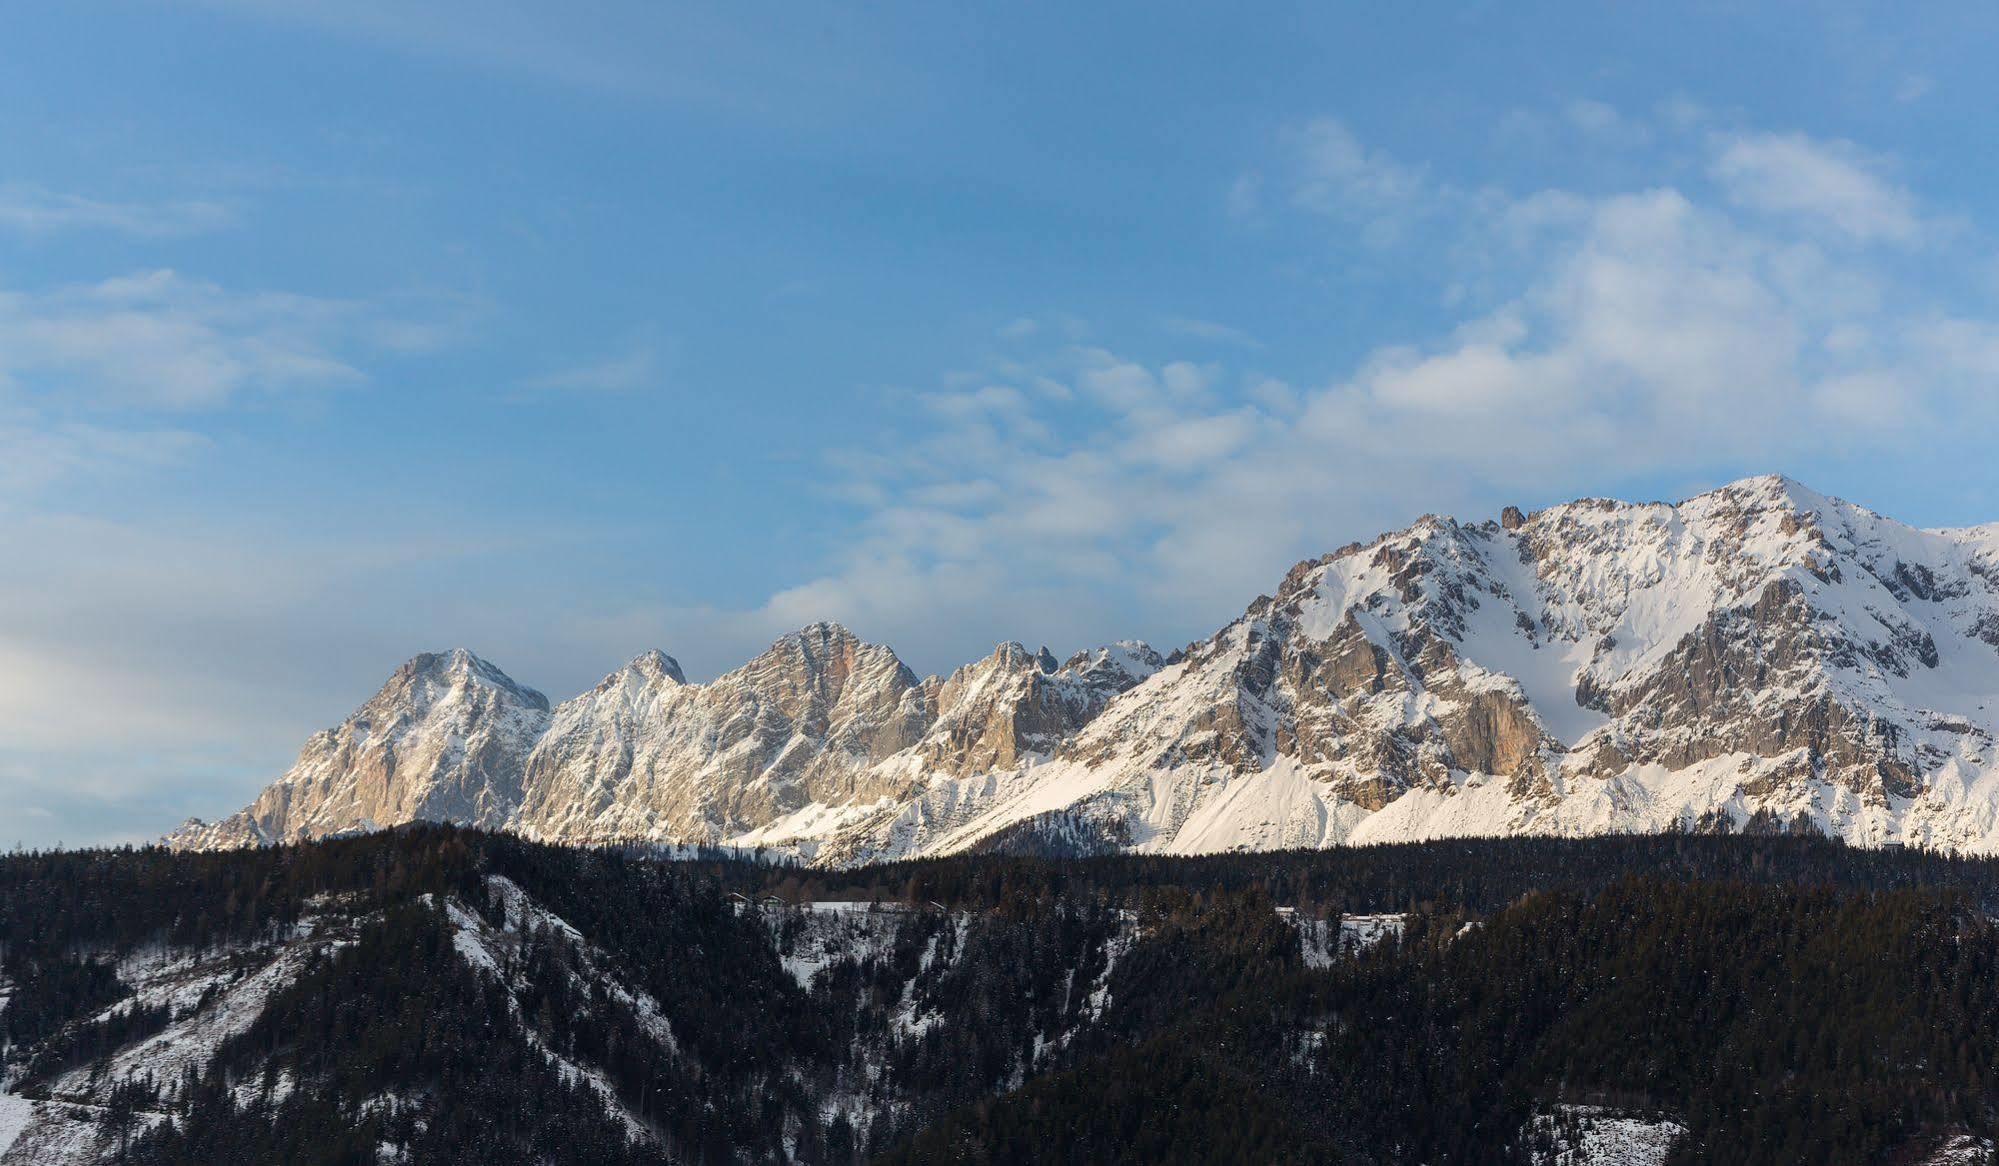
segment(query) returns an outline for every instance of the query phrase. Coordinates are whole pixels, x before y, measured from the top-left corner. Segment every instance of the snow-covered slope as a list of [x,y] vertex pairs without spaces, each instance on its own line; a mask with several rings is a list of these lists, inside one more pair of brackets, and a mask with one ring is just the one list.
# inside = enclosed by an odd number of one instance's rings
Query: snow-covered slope
[[120,1086],[142,1082],[153,1098],[137,1109],[128,1137],[152,1128],[181,1094],[190,1079],[208,1066],[226,1040],[250,1029],[274,995],[291,985],[314,963],[352,941],[357,919],[331,903],[327,912],[307,916],[282,940],[195,948],[152,947],[117,960],[116,975],[132,994],[84,1021],[99,1022],[140,1009],[164,1009],[167,1022],[157,1031],[105,1052],[101,1059],[71,1069],[23,1094],[0,1058],[0,1166],[73,1166],[119,1160],[120,1135],[105,1122],[109,1102]]
[[[985,848],[1068,853],[1126,849],[1183,853],[1509,833],[1575,834],[1803,822],[1861,844],[1904,843],[1999,851],[1999,527],[1920,531],[1777,476],[1745,480],[1676,505],[1589,500],[1473,524],[1437,517],[1299,565],[1237,620],[1168,661],[1136,643],[1080,654],[1063,665],[1012,643],[946,677],[918,681],[889,650],[822,623],[782,639],[754,662],[707,685],[687,685],[668,657],[646,655],[556,712],[542,734],[531,701],[450,702],[445,740],[505,739],[488,766],[384,764],[366,750],[377,701],[309,745],[298,766],[237,819],[177,835],[188,846],[256,842],[436,816],[503,826],[549,840],[632,838],[774,847],[830,864]],[[526,692],[467,655],[496,694]],[[425,736],[423,757],[463,756]]]

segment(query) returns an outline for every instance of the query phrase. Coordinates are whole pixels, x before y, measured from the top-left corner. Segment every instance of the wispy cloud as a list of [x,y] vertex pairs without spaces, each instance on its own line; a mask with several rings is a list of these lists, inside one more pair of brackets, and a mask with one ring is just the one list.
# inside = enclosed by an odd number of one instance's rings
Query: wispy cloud
[[[493,555],[540,558],[576,550],[574,523],[542,530],[515,517],[498,530],[467,514],[446,525],[412,504],[378,516],[367,531],[248,526],[240,515],[197,516],[171,525],[0,507],[0,708],[0,803],[30,802],[56,808],[72,843],[110,841],[111,828],[153,838],[187,814],[217,815],[239,804],[284,766],[304,737],[355,705],[394,665],[423,648],[466,645],[497,656],[525,682],[572,690],[636,649],[594,624],[590,600],[554,605],[546,593],[491,586],[486,571]],[[452,582],[410,589],[412,577]]]
[[456,301],[440,308],[328,298],[264,291],[239,292],[163,269],[37,291],[0,290],[0,385],[44,399],[58,396],[73,405],[182,411],[215,409],[245,394],[356,384],[367,378],[355,361],[372,352],[419,352],[446,342],[460,322]]
[[780,9],[726,4],[594,6],[586,16],[535,0],[436,0],[418,5],[392,0],[200,0],[209,9],[372,43],[405,53],[447,59],[574,88],[780,121],[812,121],[868,103],[885,93],[899,76],[864,20],[828,13],[807,21]]
[[1263,343],[1246,331],[1227,325],[1200,319],[1185,317],[1170,317],[1162,321],[1162,326],[1167,332],[1200,340],[1258,350],[1264,347]]
[[631,340],[622,351],[601,359],[554,370],[523,380],[518,387],[529,392],[625,393],[657,387],[663,376],[661,347],[648,332]]
[[33,414],[18,410],[12,417],[0,417],[0,506],[39,493],[59,484],[83,479],[100,481],[110,475],[180,466],[207,449],[211,444],[205,436],[185,429],[106,426],[74,421],[49,422]]
[[1712,174],[1738,206],[1776,214],[1802,216],[1830,226],[1857,241],[1913,242],[1922,234],[1923,225],[1908,191],[1883,177],[1881,163],[1849,143],[1818,141],[1799,134],[1755,133],[1725,138],[1712,164]]
[[1227,190],[1225,206],[1230,217],[1239,222],[1248,222],[1257,218],[1263,210],[1263,176],[1253,171],[1236,176]]
[[216,201],[192,200],[147,203],[108,201],[59,192],[31,184],[0,184],[0,230],[34,238],[75,231],[99,230],[146,238],[164,238],[201,233],[226,226],[235,219],[235,210],[228,204]]
[[1577,99],[1569,103],[1563,111],[1565,119],[1574,129],[1603,144],[1624,147],[1644,145],[1652,140],[1652,130],[1643,123],[1626,117],[1614,106],[1595,99]]
[[1429,183],[1420,168],[1408,166],[1382,151],[1368,148],[1341,119],[1321,116],[1296,130],[1294,152],[1299,174],[1291,199],[1298,206],[1326,213],[1374,215],[1413,204],[1424,195]]

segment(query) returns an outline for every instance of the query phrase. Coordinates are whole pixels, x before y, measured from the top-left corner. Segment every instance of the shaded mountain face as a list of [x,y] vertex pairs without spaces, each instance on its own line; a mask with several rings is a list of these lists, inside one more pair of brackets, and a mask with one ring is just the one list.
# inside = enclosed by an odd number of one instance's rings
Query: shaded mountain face
[[[651,654],[556,710],[464,653],[465,696],[400,699],[416,661],[344,725],[312,740],[296,767],[236,818],[175,835],[186,846],[259,842],[432,817],[502,826],[548,840],[628,838],[764,846],[835,864],[968,850],[1204,852],[1491,834],[1583,834],[1803,822],[1858,844],[1905,842],[1981,851],[1999,850],[1999,527],[1920,531],[1777,477],[1749,479],[1676,505],[1587,500],[1475,524],[1437,517],[1298,565],[1236,621],[1167,660],[1132,642],[1056,660],[1011,643],[943,678],[917,679],[890,651],[829,624],[805,628],[712,684],[687,685],[669,658]],[[407,726],[392,747],[371,744],[391,724]]]

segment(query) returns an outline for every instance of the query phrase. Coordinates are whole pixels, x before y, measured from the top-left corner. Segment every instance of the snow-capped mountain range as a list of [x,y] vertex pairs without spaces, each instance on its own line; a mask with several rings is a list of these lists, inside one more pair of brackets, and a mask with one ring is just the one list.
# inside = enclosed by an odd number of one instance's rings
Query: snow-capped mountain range
[[1473,524],[1437,517],[1300,564],[1221,631],[1168,657],[1128,641],[1058,660],[1011,643],[945,677],[918,678],[887,648],[825,623],[785,636],[749,664],[705,684],[688,683],[671,657],[651,651],[558,707],[467,651],[416,657],[344,723],[309,739],[296,764],[244,810],[214,825],[192,821],[169,839],[188,848],[259,844],[440,818],[573,843],[631,839],[760,847],[831,865],[991,848],[1066,855],[1122,850],[1186,853],[1519,833],[1576,835],[1803,819],[1850,842],[1999,850],[1999,526],[1921,531],[1780,477],[1761,476],[1671,506],[1590,499]]

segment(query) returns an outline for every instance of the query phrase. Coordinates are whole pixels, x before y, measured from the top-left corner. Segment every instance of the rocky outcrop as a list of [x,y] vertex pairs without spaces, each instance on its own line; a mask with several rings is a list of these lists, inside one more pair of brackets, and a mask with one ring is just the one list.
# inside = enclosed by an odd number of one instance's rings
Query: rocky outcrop
[[1060,667],[1045,647],[1032,655],[1019,643],[1000,644],[988,658],[959,669],[933,687],[938,716],[923,737],[917,752],[927,771],[958,776],[1011,768],[1029,759],[1053,753],[1115,697],[1158,670],[1163,660],[1146,644],[1130,641],[1077,654]]

